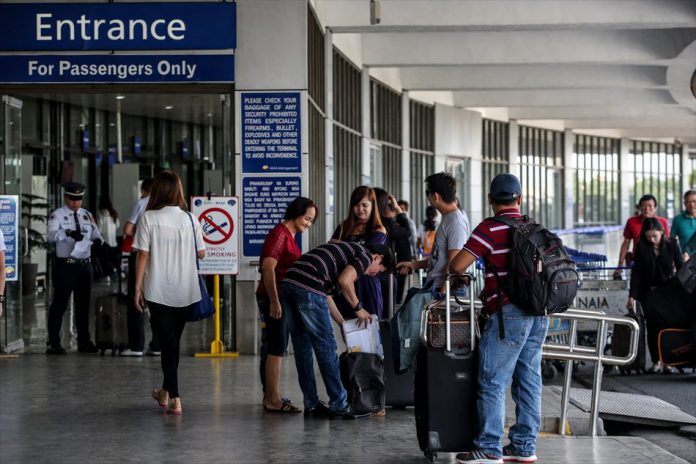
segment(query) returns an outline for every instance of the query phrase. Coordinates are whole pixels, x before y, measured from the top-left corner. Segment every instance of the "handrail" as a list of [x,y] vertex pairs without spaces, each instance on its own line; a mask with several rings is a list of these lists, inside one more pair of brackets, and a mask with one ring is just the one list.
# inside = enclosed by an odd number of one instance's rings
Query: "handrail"
[[[623,366],[630,364],[637,357],[639,326],[632,318],[608,316],[602,312],[583,310],[572,308],[565,312],[551,315],[550,317],[569,320],[568,344],[546,343],[542,346],[542,356],[547,358],[563,360],[567,360],[564,372],[564,380],[561,401],[561,414],[559,426],[559,435],[565,435],[567,419],[567,414],[572,375],[572,362],[577,361],[590,361],[595,363],[592,388],[590,428],[590,436],[596,436],[603,369],[604,364],[610,365]],[[607,322],[616,325],[625,325],[631,328],[629,353],[622,357],[604,354],[607,334]],[[591,321],[598,322],[597,340],[594,348],[576,345],[578,321]]]

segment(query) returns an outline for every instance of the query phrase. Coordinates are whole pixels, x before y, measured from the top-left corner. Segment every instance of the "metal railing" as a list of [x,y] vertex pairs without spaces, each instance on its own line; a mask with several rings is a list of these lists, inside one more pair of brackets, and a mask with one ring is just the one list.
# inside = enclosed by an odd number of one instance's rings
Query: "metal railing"
[[[589,361],[595,363],[592,387],[591,400],[590,436],[596,436],[599,410],[602,377],[604,365],[623,366],[630,364],[636,357],[638,349],[638,341],[639,327],[637,322],[630,318],[608,316],[602,312],[574,309],[569,309],[568,311],[550,316],[554,318],[565,319],[569,321],[568,343],[564,344],[552,342],[544,344],[542,348],[543,357],[552,359],[565,360],[564,379],[561,400],[561,411],[559,427],[560,436],[566,433],[567,414],[574,361]],[[626,325],[631,329],[629,353],[623,357],[604,354],[609,323],[616,325]],[[597,340],[594,347],[589,346],[577,345],[577,327],[578,321],[588,321],[597,322]]]

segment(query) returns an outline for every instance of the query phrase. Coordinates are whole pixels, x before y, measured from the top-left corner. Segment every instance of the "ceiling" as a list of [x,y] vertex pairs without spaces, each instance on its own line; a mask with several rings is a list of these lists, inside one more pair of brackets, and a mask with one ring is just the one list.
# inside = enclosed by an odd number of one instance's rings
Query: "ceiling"
[[618,137],[676,140],[696,146],[696,99],[691,89],[696,62],[696,0],[380,0],[381,24],[370,25],[370,0],[312,0],[320,22],[332,32],[335,45],[352,44],[351,58],[381,75],[395,76],[401,88],[418,94],[437,95],[457,106],[477,109],[487,116],[515,119],[527,123]]

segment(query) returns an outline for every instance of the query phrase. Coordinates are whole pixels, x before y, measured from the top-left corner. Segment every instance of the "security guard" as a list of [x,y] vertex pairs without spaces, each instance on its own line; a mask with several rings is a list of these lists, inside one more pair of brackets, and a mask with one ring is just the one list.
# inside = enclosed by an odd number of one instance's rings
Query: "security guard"
[[85,353],[94,353],[98,350],[90,339],[89,326],[89,311],[92,276],[91,255],[92,244],[100,245],[103,240],[92,214],[81,207],[85,186],[76,182],[63,184],[65,205],[52,213],[48,222],[48,241],[56,243],[56,259],[54,271],[54,300],[49,308],[48,321],[48,329],[49,337],[47,354],[65,354],[65,350],[60,343],[60,333],[63,317],[71,294],[74,290],[75,321],[78,335],[78,351]]

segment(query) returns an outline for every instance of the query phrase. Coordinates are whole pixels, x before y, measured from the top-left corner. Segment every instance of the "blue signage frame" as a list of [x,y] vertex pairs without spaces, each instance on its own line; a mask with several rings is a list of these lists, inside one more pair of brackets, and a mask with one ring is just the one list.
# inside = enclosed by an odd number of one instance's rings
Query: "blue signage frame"
[[301,92],[240,92],[240,108],[242,169],[242,173],[301,173],[302,136],[301,129]]
[[6,249],[5,254],[5,267],[6,281],[18,281],[18,260],[19,256],[18,249],[19,207],[19,199],[18,195],[0,195],[0,228],[4,236],[4,240]]
[[[260,256],[265,239],[275,225],[282,222],[287,205],[297,197],[301,196],[302,180],[300,176],[252,176],[242,178],[242,249],[245,257]],[[302,250],[299,233],[295,238]]]
[[183,50],[206,49],[236,49],[236,2],[170,2],[163,3],[0,3],[0,16],[2,23],[0,30],[0,51],[111,50]]
[[56,83],[60,84],[83,83],[157,83],[168,82],[185,83],[189,82],[206,83],[234,83],[234,55],[158,55],[140,54],[133,55],[0,55],[0,83],[35,84]]

